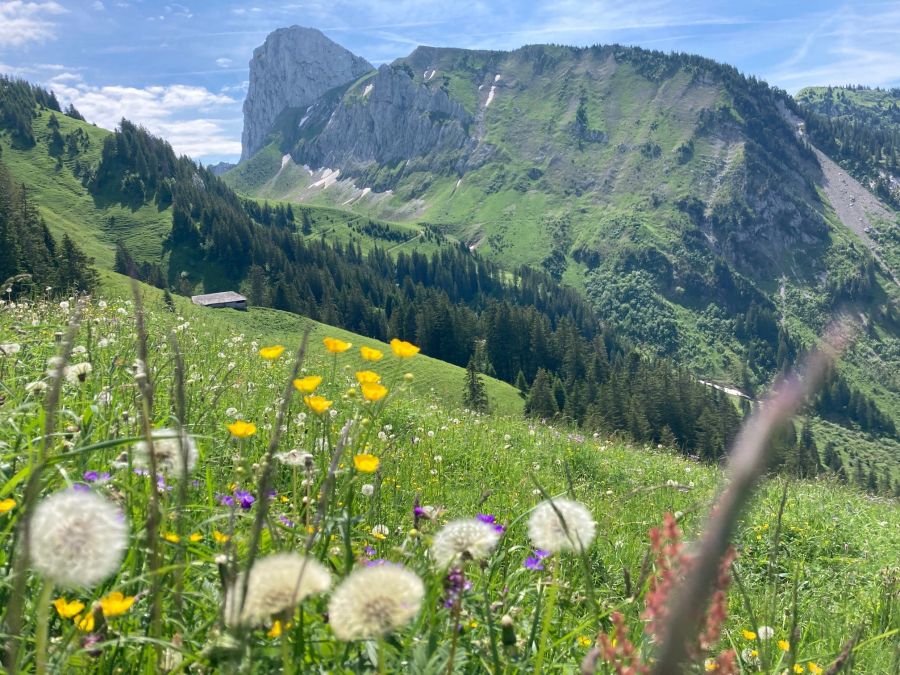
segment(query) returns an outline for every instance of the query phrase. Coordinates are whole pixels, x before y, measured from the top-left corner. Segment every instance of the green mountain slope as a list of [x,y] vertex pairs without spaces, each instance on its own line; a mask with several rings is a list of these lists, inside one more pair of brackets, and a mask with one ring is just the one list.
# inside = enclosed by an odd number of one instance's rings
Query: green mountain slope
[[806,118],[806,128],[811,140],[879,197],[900,209],[900,88],[888,90],[859,86],[855,87],[810,87],[802,90],[795,96]]
[[900,386],[888,374],[898,367],[896,300],[900,258],[885,254],[873,257],[867,245],[834,207],[823,185],[828,181],[815,153],[796,126],[802,112],[787,94],[707,59],[612,46],[581,49],[538,44],[507,53],[419,47],[408,56],[333,91],[306,110],[285,110],[271,132],[271,145],[225,174],[224,179],[242,193],[311,204],[327,204],[410,223],[429,224],[507,266],[526,264],[543,269],[582,292],[600,316],[655,353],[666,355],[707,377],[751,390],[762,387],[840,311],[864,320],[864,337],[842,367],[854,384],[896,415],[900,415]]

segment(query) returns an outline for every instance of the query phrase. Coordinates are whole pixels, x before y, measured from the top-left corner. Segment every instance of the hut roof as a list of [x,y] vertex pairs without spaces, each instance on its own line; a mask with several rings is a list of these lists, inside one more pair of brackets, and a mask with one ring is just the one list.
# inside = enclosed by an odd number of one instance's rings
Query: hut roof
[[206,306],[215,304],[234,303],[246,302],[247,300],[244,296],[232,291],[221,292],[192,296],[191,299],[193,303]]

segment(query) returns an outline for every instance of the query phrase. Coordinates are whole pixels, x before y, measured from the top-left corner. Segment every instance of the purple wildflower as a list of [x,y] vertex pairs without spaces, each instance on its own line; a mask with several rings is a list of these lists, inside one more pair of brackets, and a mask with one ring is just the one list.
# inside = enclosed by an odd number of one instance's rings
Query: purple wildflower
[[368,561],[365,563],[367,567],[374,567],[383,565],[387,564],[387,560],[383,559],[374,559]]
[[292,528],[296,525],[295,524],[294,522],[283,515],[280,515],[279,518],[280,522],[287,527]]
[[473,585],[466,578],[462,568],[452,568],[448,571],[444,585],[446,596],[444,606],[448,608],[459,607],[463,592],[470,589]]
[[76,491],[82,492],[86,492],[90,491],[90,486],[84,483],[77,482],[72,485],[72,489]]
[[246,510],[250,509],[255,500],[254,496],[248,491],[239,489],[234,491],[234,496],[241,508]]
[[374,556],[377,552],[375,548],[368,545],[364,546],[364,551],[367,556]]
[[234,499],[231,495],[225,494],[217,494],[217,499],[221,505],[230,507],[234,507]]
[[544,570],[543,560],[551,554],[546,550],[536,549],[533,556],[527,557],[524,563],[524,567],[530,570],[536,571],[540,571]]
[[501,524],[496,523],[496,517],[492,514],[479,514],[475,517],[480,521],[492,525],[497,532],[501,534],[505,532],[505,526]]
[[99,473],[94,470],[90,470],[83,473],[83,479],[88,482],[96,482],[99,478]]

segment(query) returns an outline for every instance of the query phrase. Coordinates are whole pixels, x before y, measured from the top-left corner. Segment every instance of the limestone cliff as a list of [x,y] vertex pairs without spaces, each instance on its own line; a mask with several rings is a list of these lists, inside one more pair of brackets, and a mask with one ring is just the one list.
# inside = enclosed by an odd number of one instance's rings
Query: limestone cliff
[[242,137],[242,161],[250,157],[263,146],[274,122],[285,109],[309,106],[326,92],[334,88],[351,83],[373,68],[366,60],[353,54],[328,38],[318,30],[297,26],[277,30],[269,35],[263,45],[255,49],[250,64],[249,90],[243,107],[244,125]]

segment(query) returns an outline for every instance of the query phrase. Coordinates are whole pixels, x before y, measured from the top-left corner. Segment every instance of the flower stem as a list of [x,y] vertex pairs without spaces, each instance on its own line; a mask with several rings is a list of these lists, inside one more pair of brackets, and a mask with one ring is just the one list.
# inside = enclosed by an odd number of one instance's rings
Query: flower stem
[[377,668],[379,675],[386,675],[387,671],[386,667],[385,644],[384,638],[379,638],[377,646]]
[[542,671],[543,662],[547,646],[549,635],[557,600],[559,587],[558,582],[558,560],[554,557],[551,561],[551,580],[548,588],[547,595],[542,622],[542,627],[533,671],[534,675],[540,675]]
[[50,612],[50,601],[54,588],[52,582],[44,581],[43,585],[37,606],[37,622],[35,643],[36,661],[36,671],[37,675],[44,675],[47,671],[47,660],[48,628]]

